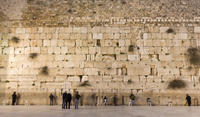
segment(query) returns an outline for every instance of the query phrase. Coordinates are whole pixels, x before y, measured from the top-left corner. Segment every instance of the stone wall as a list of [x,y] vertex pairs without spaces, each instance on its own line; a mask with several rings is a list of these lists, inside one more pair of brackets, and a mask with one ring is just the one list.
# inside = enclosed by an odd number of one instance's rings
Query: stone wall
[[[129,95],[132,91],[136,96],[136,105],[146,105],[146,97],[151,97],[153,105],[167,105],[169,96],[175,105],[185,105],[185,94],[188,93],[192,95],[192,99],[199,98],[199,67],[189,62],[187,50],[191,47],[198,47],[200,43],[199,41],[200,31],[200,17],[193,17],[199,15],[195,8],[190,5],[198,5],[199,1],[195,0],[190,3],[185,0],[169,2],[162,0],[158,2],[151,0],[151,2],[145,2],[142,0],[113,0],[109,1],[97,0],[91,1],[73,0],[75,1],[65,0],[56,1],[22,0],[21,5],[15,0],[6,0],[1,4],[0,15],[0,80],[0,104],[11,104],[11,95],[13,91],[17,91],[20,95],[19,104],[49,104],[48,97],[50,93],[56,94],[57,104],[61,104],[61,92],[66,90],[72,93],[79,91],[82,96],[81,104],[94,104],[94,95],[98,97],[98,101],[102,103],[102,96],[108,96],[108,101],[111,105],[114,94],[117,94],[119,104],[127,104],[129,100]],[[169,89],[167,84],[174,79],[181,79],[186,83],[186,87],[182,89]],[[167,6],[173,3],[176,5],[169,10]],[[186,10],[188,8],[183,15],[183,9]],[[161,9],[157,12],[157,7]],[[12,13],[16,13],[14,18]]]

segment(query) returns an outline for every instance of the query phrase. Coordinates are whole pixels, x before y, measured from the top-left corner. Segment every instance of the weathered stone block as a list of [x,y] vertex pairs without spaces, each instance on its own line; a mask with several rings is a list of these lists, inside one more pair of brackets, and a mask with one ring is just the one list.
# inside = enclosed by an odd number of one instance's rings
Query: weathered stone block
[[127,74],[131,76],[138,75],[149,75],[150,73],[150,66],[143,64],[139,63],[141,64],[129,64],[127,67]]
[[101,33],[93,33],[93,39],[103,39],[103,34]]

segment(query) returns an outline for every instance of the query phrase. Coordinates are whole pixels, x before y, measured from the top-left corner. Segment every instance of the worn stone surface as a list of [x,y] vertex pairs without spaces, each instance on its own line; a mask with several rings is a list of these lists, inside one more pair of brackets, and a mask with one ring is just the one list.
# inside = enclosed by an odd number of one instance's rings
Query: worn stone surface
[[[0,104],[10,104],[12,91],[16,91],[21,95],[19,104],[24,104],[26,99],[32,104],[48,104],[48,96],[52,91],[57,97],[57,102],[61,104],[61,94],[64,90],[77,91],[83,96],[82,103],[90,105],[93,103],[89,99],[94,92],[100,101],[106,94],[111,100],[116,92],[119,99],[118,104],[128,103],[130,93],[133,92],[136,96],[136,105],[144,105],[147,97],[156,98],[155,105],[166,105],[169,97],[173,99],[176,105],[185,105],[185,93],[191,94],[193,100],[199,99],[199,67],[190,64],[187,54],[188,47],[198,47],[200,44],[199,40],[200,36],[200,21],[198,7],[200,3],[198,0],[183,0],[179,1],[175,0],[168,1],[164,0],[152,0],[148,1],[142,0],[62,0],[59,1],[55,0],[46,1],[42,0],[19,0],[2,0],[0,6],[0,89]],[[174,79],[181,79],[185,81],[187,85],[184,89],[172,90],[167,88],[169,82]],[[88,82],[87,86],[81,86],[83,82]]]
[[156,116],[165,117],[189,117],[187,116],[195,117],[199,117],[199,107],[175,107],[155,106],[150,107],[146,106],[133,106],[135,107],[119,106],[115,107],[111,106],[103,107],[105,106],[99,107],[91,107],[85,106],[83,107],[79,107],[79,110],[72,109],[68,110],[69,109],[63,110],[62,110],[60,106],[46,107],[48,106],[19,106],[15,107],[9,106],[1,106],[0,108],[2,111],[0,112],[2,117],[9,117],[13,116],[18,117],[28,117],[26,116],[32,117],[36,117],[34,116],[41,117],[75,117],[79,116],[86,117],[92,117],[94,116],[99,117],[103,117],[107,116],[108,117],[112,116],[119,117],[123,116],[128,117],[158,117]]

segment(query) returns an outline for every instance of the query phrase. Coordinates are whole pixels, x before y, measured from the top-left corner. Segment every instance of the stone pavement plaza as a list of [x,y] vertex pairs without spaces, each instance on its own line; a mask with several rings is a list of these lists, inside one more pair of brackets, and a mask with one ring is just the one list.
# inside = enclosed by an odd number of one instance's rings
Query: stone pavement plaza
[[105,107],[101,106],[99,107],[85,106],[81,107],[77,110],[73,109],[67,110],[62,110],[60,106],[52,106],[54,107],[46,106],[0,106],[0,117],[199,117],[200,115],[200,107],[192,107],[176,106],[172,107],[162,106],[155,106],[151,107],[145,106],[136,106],[132,107],[124,106],[115,106],[117,107],[109,106]]

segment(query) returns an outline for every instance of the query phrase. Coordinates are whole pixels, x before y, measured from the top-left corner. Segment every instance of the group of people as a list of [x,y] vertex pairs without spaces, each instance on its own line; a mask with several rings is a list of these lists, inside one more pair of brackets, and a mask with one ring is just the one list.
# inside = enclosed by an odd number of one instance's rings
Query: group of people
[[[71,101],[72,101],[72,97],[71,93],[68,92],[67,94],[66,90],[63,94],[62,92],[62,109],[70,109]],[[74,96],[74,103],[75,109],[78,109],[79,101],[79,100],[81,97],[77,91]],[[17,100],[19,96],[18,96],[15,91],[12,95],[12,105],[16,105],[17,104]],[[129,105],[129,106],[133,106],[135,102],[135,96],[132,92],[129,97],[130,98]],[[191,98],[188,93],[187,95],[186,93],[186,103],[185,105],[191,106]],[[55,98],[53,94],[52,93],[49,95],[50,101],[50,106],[52,106]],[[115,107],[117,104],[117,95],[114,95],[113,100]],[[151,106],[151,98],[148,97],[146,100],[148,106]],[[103,98],[103,103],[106,107],[107,103],[107,98],[105,95]],[[172,106],[172,100],[169,100],[168,102],[168,106]]]
[[[66,90],[63,94],[62,92],[62,109],[70,109],[71,101],[72,101],[72,97],[71,93],[67,93]],[[76,92],[74,97],[75,97],[74,103],[75,107],[75,109],[78,109],[79,100],[81,96],[80,96],[78,92]],[[49,97],[50,99],[50,106],[54,105],[53,104],[53,101],[55,97],[54,97],[52,93],[51,93]]]
[[[134,94],[131,93],[130,98],[130,100],[129,105],[132,106],[133,106],[135,102],[135,98]],[[188,93],[187,95],[186,93],[186,104],[185,105],[191,106],[191,98]],[[151,102],[151,98],[148,97],[146,100],[148,106],[152,106]],[[172,106],[172,100],[169,100],[168,102],[168,106]]]

